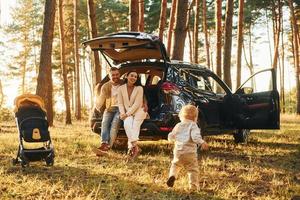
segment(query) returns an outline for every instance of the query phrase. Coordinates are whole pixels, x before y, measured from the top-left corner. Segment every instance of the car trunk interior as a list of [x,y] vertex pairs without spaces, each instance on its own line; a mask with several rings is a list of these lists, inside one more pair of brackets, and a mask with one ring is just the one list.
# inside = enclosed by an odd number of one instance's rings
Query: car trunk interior
[[164,75],[164,71],[165,67],[153,66],[129,66],[125,67],[121,67],[120,70],[121,75],[121,79],[125,79],[126,75],[127,72],[132,71],[136,71],[139,75],[139,80],[141,84],[144,89],[144,97],[146,98],[148,107],[148,112],[150,116],[150,119],[154,119],[157,115],[159,112],[159,107],[161,99],[160,94],[160,86],[161,86]]

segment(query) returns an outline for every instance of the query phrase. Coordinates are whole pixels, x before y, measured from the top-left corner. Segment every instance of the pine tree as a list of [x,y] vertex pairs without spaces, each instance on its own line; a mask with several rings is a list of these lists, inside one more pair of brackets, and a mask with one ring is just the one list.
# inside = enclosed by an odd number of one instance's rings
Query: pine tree
[[44,99],[46,107],[47,112],[47,116],[50,127],[53,125],[53,95],[52,70],[51,66],[52,62],[51,59],[52,51],[52,47],[54,28],[55,15],[56,1],[47,0],[45,1],[44,18],[43,32],[42,39],[41,52],[39,70],[37,83],[36,94],[40,96]]

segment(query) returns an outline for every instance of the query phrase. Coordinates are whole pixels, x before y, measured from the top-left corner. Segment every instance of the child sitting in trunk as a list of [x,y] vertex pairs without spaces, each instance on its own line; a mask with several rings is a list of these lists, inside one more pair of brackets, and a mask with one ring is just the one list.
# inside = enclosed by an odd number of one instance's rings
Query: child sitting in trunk
[[198,114],[198,110],[195,106],[191,105],[187,105],[182,107],[179,114],[180,121],[168,135],[168,141],[175,141],[174,153],[174,157],[171,164],[169,175],[167,182],[168,187],[173,187],[175,181],[179,170],[178,167],[182,167],[186,169],[188,174],[189,182],[189,189],[192,191],[197,191],[199,186],[198,179],[198,171],[197,148],[198,143],[204,151],[208,149],[208,144],[202,139],[199,128],[197,124]]

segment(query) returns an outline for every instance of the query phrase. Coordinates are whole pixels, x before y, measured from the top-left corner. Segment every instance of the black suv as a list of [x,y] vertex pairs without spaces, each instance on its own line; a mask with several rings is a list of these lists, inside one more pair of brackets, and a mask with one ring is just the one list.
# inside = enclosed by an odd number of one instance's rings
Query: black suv
[[[279,94],[276,88],[276,73],[274,69],[268,69],[258,72],[251,76],[234,94],[229,88],[214,72],[203,66],[177,61],[170,60],[167,54],[164,46],[160,39],[156,36],[144,33],[134,32],[121,32],[107,35],[84,42],[84,45],[89,47],[94,51],[100,51],[110,66],[117,66],[120,70],[122,77],[130,70],[134,70],[138,72],[148,103],[150,119],[146,119],[142,125],[140,139],[145,140],[151,140],[166,139],[168,134],[179,120],[178,114],[182,106],[186,104],[193,104],[197,106],[199,110],[199,125],[202,130],[202,135],[212,135],[228,133],[233,134],[234,138],[236,142],[245,142],[249,133],[249,129],[279,129],[279,117],[280,113],[279,106]],[[101,114],[96,110],[92,110],[91,126],[93,131],[100,134],[101,118]],[[118,135],[119,139],[125,137],[124,129],[121,128]],[[101,82],[102,84],[110,80],[107,75]]]

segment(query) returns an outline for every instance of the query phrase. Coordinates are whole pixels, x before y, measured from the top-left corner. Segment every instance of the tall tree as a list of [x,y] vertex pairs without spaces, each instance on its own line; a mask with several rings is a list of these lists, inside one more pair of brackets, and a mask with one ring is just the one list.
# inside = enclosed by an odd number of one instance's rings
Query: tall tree
[[241,72],[242,68],[241,67],[242,54],[243,36],[243,32],[244,14],[244,0],[239,0],[239,4],[238,19],[238,25],[237,48],[237,71],[236,84],[236,88],[240,86],[241,84]]
[[232,37],[232,28],[233,8],[233,0],[227,0],[226,10],[225,23],[225,32],[224,45],[223,60],[224,80],[229,87],[232,88],[231,75],[231,57]]
[[63,7],[62,0],[59,0],[59,6],[58,4],[59,12],[59,26],[60,44],[61,60],[61,64],[63,80],[64,88],[64,94],[66,110],[66,116],[65,123],[68,124],[72,124],[71,119],[71,111],[70,106],[69,89],[68,84],[67,69],[66,64],[65,45],[65,41],[64,26],[64,22]]
[[176,12],[177,2],[179,0],[172,0],[172,6],[170,14],[170,20],[168,29],[167,48],[167,52],[170,56],[171,51],[172,39],[173,36],[174,24]]
[[170,58],[177,60],[183,60],[184,51],[184,47],[186,36],[186,27],[187,19],[188,5],[188,1],[184,0],[178,0],[176,8],[176,15],[175,20],[176,18],[175,24],[174,35],[172,44],[171,55],[172,57]]
[[138,0],[130,0],[130,4],[129,9],[130,13],[129,14],[129,30],[132,31],[138,31],[139,14],[139,11]]
[[144,0],[139,0],[139,20],[138,29],[140,32],[144,32]]
[[165,28],[166,20],[166,16],[167,4],[167,0],[162,0],[161,3],[161,10],[160,14],[159,27],[159,37],[163,42],[163,33]]
[[296,80],[296,93],[297,98],[296,109],[296,113],[299,114],[300,114],[300,89],[299,70],[299,34],[298,27],[295,15],[295,12],[292,0],[288,0],[291,16],[292,30],[293,41],[292,42],[293,50],[294,60],[294,64]]
[[50,0],[46,0],[45,3],[44,15],[44,19],[42,39],[41,52],[39,69],[38,76],[36,94],[42,97],[45,102],[47,112],[47,116],[50,127],[53,125],[53,91],[52,74],[52,70],[51,66],[52,62],[51,60],[52,48],[54,28],[55,16],[56,1]]
[[[280,91],[281,95],[282,107],[282,112],[285,113],[285,88],[284,83],[285,83],[284,79],[285,73],[285,63],[284,65],[285,59],[285,53],[284,36],[283,20],[283,16],[282,15],[281,17],[281,48],[281,59],[282,63],[281,72],[281,93]],[[281,7],[281,12],[280,10],[281,16],[282,14],[282,5]]]
[[186,27],[187,36],[189,45],[189,51],[190,62],[194,62],[193,58],[194,52],[194,41],[193,43],[191,32],[193,33],[193,28],[191,31],[190,26],[190,21],[192,13],[191,15],[191,13],[193,1],[190,6],[188,8],[187,18]]
[[215,13],[216,31],[216,67],[216,71],[217,75],[221,78],[222,77],[221,62],[222,43],[222,0],[215,0]]
[[[94,2],[93,0],[88,0],[87,3],[88,12],[89,20],[88,20],[89,22],[90,38],[94,38],[97,37],[97,33],[96,16]],[[94,58],[94,64],[92,72],[93,76],[93,86],[95,87],[97,83],[99,83],[100,82],[102,77],[101,72],[101,67],[99,57],[99,55],[97,51],[95,51],[93,52]]]
[[73,10],[74,18],[74,41],[74,50],[75,74],[75,83],[76,81],[75,90],[75,105],[76,103],[75,110],[75,116],[77,120],[80,120],[81,118],[81,109],[80,82],[80,74],[79,65],[80,61],[79,58],[79,54],[78,50],[79,46],[78,31],[79,30],[78,25],[78,16],[77,12],[78,4],[78,0],[74,0],[73,2],[74,6],[74,12]]
[[203,14],[202,19],[203,17],[202,23],[205,40],[206,57],[206,64],[209,69],[210,67],[210,49],[209,51],[210,47],[208,37],[207,19],[207,11],[206,0],[202,0],[202,16]]
[[[281,17],[280,10],[281,4],[280,0],[277,1],[277,6],[276,4],[274,1],[273,4],[273,12],[274,28],[274,46],[274,51],[273,62],[272,67],[276,69],[278,64],[279,52],[279,43],[281,28]],[[276,12],[276,7],[277,7],[277,11]]]
[[197,63],[198,63],[198,42],[199,38],[198,40],[199,30],[199,24],[200,8],[200,0],[196,0],[195,3],[196,9],[194,25],[194,62]]

